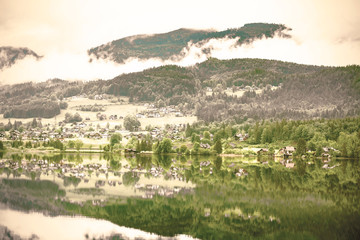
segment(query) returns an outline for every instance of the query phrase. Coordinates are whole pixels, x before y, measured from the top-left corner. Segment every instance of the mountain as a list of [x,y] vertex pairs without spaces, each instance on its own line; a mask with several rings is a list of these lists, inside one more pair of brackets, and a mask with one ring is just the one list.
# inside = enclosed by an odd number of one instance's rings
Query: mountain
[[0,113],[5,113],[5,117],[27,117],[31,116],[50,117],[58,114],[60,106],[55,103],[65,97],[69,97],[81,94],[86,95],[90,98],[97,94],[107,94],[115,96],[127,96],[131,102],[154,102],[156,106],[169,105],[178,105],[183,111],[193,111],[200,120],[211,121],[233,120],[238,122],[247,118],[260,119],[298,119],[331,118],[360,115],[360,66],[335,67],[311,66],[273,60],[255,59],[243,59],[221,60],[211,58],[206,61],[190,67],[182,67],[171,65],[148,69],[141,72],[124,74],[107,81],[102,80],[86,82],[69,82],[56,79],[41,83],[29,83],[3,86],[0,90]]
[[151,35],[136,35],[116,40],[88,50],[88,54],[91,60],[94,58],[108,59],[120,63],[124,63],[127,59],[132,57],[141,59],[158,58],[165,60],[173,58],[182,57],[183,53],[182,50],[188,47],[190,43],[200,46],[212,39],[231,38],[229,39],[239,38],[238,43],[240,45],[264,37],[271,38],[278,34],[283,37],[291,37],[283,32],[286,30],[291,30],[283,25],[276,24],[254,23],[251,24],[247,24],[240,28],[221,31],[206,30],[180,29],[171,32]]
[[38,55],[38,54],[31,50],[27,48],[18,48],[12,47],[6,46],[8,47],[0,47],[0,70],[1,70],[6,67],[12,67],[10,66],[16,63],[16,61],[17,61],[29,56],[35,57],[37,60],[43,57]]

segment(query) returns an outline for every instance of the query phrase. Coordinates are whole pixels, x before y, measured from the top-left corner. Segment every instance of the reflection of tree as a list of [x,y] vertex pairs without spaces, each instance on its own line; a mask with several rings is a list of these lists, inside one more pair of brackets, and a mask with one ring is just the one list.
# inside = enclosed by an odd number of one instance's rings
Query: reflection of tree
[[221,169],[222,163],[222,158],[218,156],[214,161],[215,169],[219,171]]
[[171,167],[172,161],[171,162],[172,156],[170,155],[164,155],[158,154],[154,154],[154,162],[155,162],[163,168],[168,170]]
[[296,170],[299,175],[300,176],[304,176],[306,172],[306,160],[299,158],[300,159],[295,159],[296,163]]
[[63,183],[65,187],[67,187],[71,185],[74,185],[72,186],[77,187],[81,181],[81,179],[79,178],[73,177],[75,176],[67,177],[65,176],[63,180],[64,180],[64,183]]
[[152,156],[150,155],[141,155],[137,154],[136,157],[136,161],[137,165],[141,167],[142,168],[147,169],[151,168],[152,158]]
[[120,169],[121,168],[121,164],[120,162],[113,159],[110,160],[110,165],[111,169],[115,170],[116,171]]
[[134,186],[139,180],[140,179],[136,172],[127,172],[123,174],[122,180],[124,185],[127,186]]

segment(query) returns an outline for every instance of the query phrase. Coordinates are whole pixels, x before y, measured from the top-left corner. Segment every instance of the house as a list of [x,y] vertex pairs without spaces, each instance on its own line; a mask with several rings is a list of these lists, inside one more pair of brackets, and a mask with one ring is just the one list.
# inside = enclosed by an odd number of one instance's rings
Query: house
[[240,133],[235,135],[235,140],[241,141],[245,141],[249,136],[247,133],[243,134]]
[[0,132],[0,139],[4,139],[6,136],[5,132]]
[[200,143],[200,147],[206,149],[210,149],[211,146],[207,143],[206,144],[202,143]]
[[175,112],[175,116],[178,117],[183,117],[184,115],[180,112]]

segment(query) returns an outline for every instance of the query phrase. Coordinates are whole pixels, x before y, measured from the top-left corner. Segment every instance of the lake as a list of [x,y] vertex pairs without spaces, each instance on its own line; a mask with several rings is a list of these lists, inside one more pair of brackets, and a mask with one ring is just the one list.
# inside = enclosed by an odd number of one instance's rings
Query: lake
[[123,156],[111,154],[17,154],[5,153],[0,160],[0,234],[15,236],[25,239],[201,239],[360,239],[360,165],[358,159],[282,159],[246,157],[190,156],[162,155],[135,155]]

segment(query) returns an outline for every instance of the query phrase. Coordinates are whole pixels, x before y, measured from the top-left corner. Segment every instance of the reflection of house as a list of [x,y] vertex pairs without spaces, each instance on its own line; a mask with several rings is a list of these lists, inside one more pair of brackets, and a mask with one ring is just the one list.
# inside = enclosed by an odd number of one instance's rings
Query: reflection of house
[[132,154],[136,153],[136,149],[133,149],[127,148],[125,149],[124,150],[125,154]]
[[256,153],[261,154],[268,154],[269,150],[266,148],[262,148]]
[[340,151],[332,147],[323,147],[322,150],[323,150],[322,157],[330,157],[331,155],[332,154],[333,154]]
[[280,161],[282,165],[283,164],[286,168],[292,168],[296,165],[295,164],[292,159],[284,159]]
[[279,150],[279,154],[281,155],[288,156],[292,156],[295,151],[295,147],[291,146],[287,146]]

